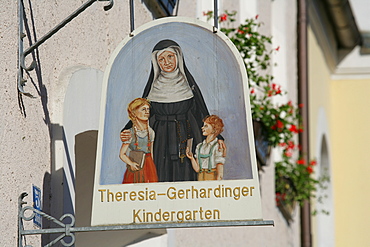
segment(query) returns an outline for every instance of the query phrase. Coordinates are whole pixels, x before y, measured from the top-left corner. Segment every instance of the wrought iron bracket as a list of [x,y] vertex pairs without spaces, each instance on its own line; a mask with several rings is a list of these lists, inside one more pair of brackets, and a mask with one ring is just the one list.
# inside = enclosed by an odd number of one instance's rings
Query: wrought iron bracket
[[[141,224],[119,225],[102,226],[82,227],[74,227],[75,217],[71,214],[64,214],[59,220],[49,215],[30,206],[23,206],[27,203],[22,200],[29,194],[24,192],[19,196],[18,203],[19,207],[18,214],[18,247],[33,247],[29,245],[23,246],[23,238],[28,235],[49,234],[53,234],[60,233],[61,235],[43,247],[50,247],[60,241],[63,246],[72,246],[75,242],[75,238],[74,233],[77,232],[110,231],[125,230],[152,229],[175,228],[204,227],[214,227],[237,226],[274,226],[274,220],[242,221],[218,221],[208,222],[174,223],[150,224]],[[39,229],[29,230],[24,229],[23,221],[31,221],[36,215],[36,213],[60,226],[60,228]],[[62,222],[67,219],[68,218],[72,221],[68,224]],[[65,241],[64,238],[68,238],[68,241]]]
[[133,35],[134,27],[134,0],[130,0],[129,4],[130,10],[130,35],[129,33],[130,37],[135,36]]
[[214,21],[213,32],[216,33],[217,33],[218,27],[218,0],[214,0]]
[[33,44],[25,50],[24,49],[23,39],[27,36],[24,32],[24,9],[23,0],[18,0],[18,19],[19,23],[18,52],[18,91],[22,94],[30,97],[34,97],[30,93],[26,93],[23,88],[25,85],[26,81],[23,77],[24,70],[29,71],[33,70],[36,66],[36,62],[33,60],[29,66],[26,66],[25,62],[25,58],[42,44],[56,33],[62,28],[76,17],[90,6],[97,1],[104,1],[109,3],[102,8],[107,11],[113,7],[113,0],[90,0],[85,3],[79,8],[66,18]]
[[[75,217],[71,214],[66,214],[62,216],[59,220],[45,213],[30,206],[22,206],[26,204],[22,199],[28,195],[27,193],[22,193],[18,200],[19,205],[18,220],[18,247],[33,247],[28,245],[23,246],[23,238],[25,235],[44,234],[60,233],[62,234],[44,247],[54,246],[53,245],[60,241],[63,246],[72,246],[75,242],[75,237],[71,229],[74,225],[75,221]],[[23,220],[25,221],[29,221],[33,220],[37,213],[38,214],[43,217],[55,223],[60,226],[60,228],[50,229],[28,230],[24,230]],[[67,218],[69,218],[71,222],[68,225],[62,222]],[[67,242],[63,239],[66,237],[70,237],[71,241]],[[31,213],[27,212],[25,211],[30,211]],[[28,217],[27,214],[31,214]]]

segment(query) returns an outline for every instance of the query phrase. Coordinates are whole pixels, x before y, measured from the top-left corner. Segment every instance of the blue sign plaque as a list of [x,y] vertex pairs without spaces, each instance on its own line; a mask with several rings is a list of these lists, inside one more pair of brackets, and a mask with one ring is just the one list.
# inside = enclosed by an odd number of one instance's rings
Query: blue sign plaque
[[[38,186],[33,185],[33,207],[36,209],[41,211],[42,209],[42,205],[41,196],[42,196],[40,188],[36,187]],[[40,228],[42,228],[42,217],[40,214],[36,213],[35,213],[35,218],[34,216],[33,221],[34,225]]]

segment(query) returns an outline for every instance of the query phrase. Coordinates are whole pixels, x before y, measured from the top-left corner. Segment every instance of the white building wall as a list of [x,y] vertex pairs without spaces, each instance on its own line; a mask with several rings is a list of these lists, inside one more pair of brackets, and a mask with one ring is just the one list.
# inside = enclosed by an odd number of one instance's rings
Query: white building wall
[[[64,78],[65,70],[74,67],[89,67],[104,70],[111,53],[117,45],[129,32],[129,14],[128,1],[115,1],[114,7],[106,13],[102,8],[107,2],[96,2],[38,48],[35,56],[38,67],[24,76],[28,84],[23,88],[37,98],[18,97],[17,88],[18,12],[17,1],[9,1],[0,11],[0,42],[1,46],[0,77],[1,82],[0,91],[0,111],[3,115],[0,119],[0,149],[1,153],[0,168],[0,183],[1,203],[4,211],[0,228],[0,246],[16,246],[17,240],[17,225],[18,197],[23,191],[30,194],[26,199],[28,205],[32,205],[32,183],[41,188],[44,196],[44,210],[58,219],[63,213],[63,161],[64,147],[61,129],[63,125],[63,106],[68,79]],[[24,40],[26,49],[31,38],[33,43],[40,38],[78,8],[87,1],[57,0],[55,1],[23,1],[27,18],[24,30],[29,34]],[[152,16],[140,0],[135,1],[136,25],[140,25],[151,20]],[[27,237],[27,244],[35,246],[41,246],[39,236]],[[32,54],[26,58],[26,65],[30,64]],[[30,223],[25,229],[34,229]],[[44,244],[48,244],[48,239],[44,239]]]
[[[231,227],[227,228],[177,229],[168,231],[168,235],[161,238],[168,238],[168,246],[285,246],[300,246],[300,227],[299,208],[297,207],[294,213],[292,222],[289,226],[278,209],[275,202],[274,165],[272,159],[279,157],[273,155],[269,166],[264,168],[265,171],[260,173],[263,217],[268,220],[271,219],[275,221],[275,227]],[[279,52],[275,52],[272,56],[272,62],[278,65],[271,69],[276,83],[282,85],[283,89],[289,92],[281,101],[286,102],[290,99],[295,103],[297,98],[296,57],[296,21],[291,21],[296,19],[296,1],[292,0],[278,0],[274,1],[264,0],[249,0],[245,1],[220,1],[220,5],[219,14],[224,13],[225,10],[230,11],[237,10],[236,20],[242,20],[249,18],[255,18],[258,14],[258,20],[263,23],[261,30],[267,36],[273,36],[273,43],[271,48],[276,48],[280,46]],[[213,4],[211,5],[200,5],[204,8],[199,10],[200,12],[213,10]],[[138,243],[137,247],[150,245],[139,245]],[[159,242],[156,238],[153,243]],[[202,3],[207,2],[203,0]]]

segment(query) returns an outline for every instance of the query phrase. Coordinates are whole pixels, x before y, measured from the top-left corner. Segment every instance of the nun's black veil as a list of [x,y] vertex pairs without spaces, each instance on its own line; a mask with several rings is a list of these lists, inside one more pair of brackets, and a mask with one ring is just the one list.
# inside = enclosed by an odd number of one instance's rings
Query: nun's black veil
[[[153,101],[150,120],[150,126],[154,129],[156,136],[154,143],[154,160],[157,168],[159,181],[161,182],[174,181],[186,181],[197,180],[197,176],[195,172],[192,168],[190,160],[186,157],[184,162],[180,162],[178,157],[173,158],[175,153],[177,156],[180,152],[180,143],[177,132],[170,128],[158,128],[158,124],[154,123],[159,119],[154,108],[156,103]],[[201,133],[201,128],[203,125],[203,119],[210,114],[209,113],[200,90],[193,77],[186,66],[184,58],[182,59],[183,66],[186,79],[192,91],[193,95],[190,106],[186,114],[188,123],[190,123],[191,132],[190,136],[194,139],[193,150],[193,154],[196,145],[202,141],[203,137]],[[177,43],[171,40],[163,40],[155,45],[152,52],[174,46],[180,47]],[[153,63],[152,65],[150,75],[142,96],[143,98],[147,98],[152,87],[154,76]],[[157,141],[157,138],[167,138],[166,144],[173,143],[167,147],[161,143],[160,145]],[[130,121],[122,130],[132,128],[132,122]],[[164,161],[166,157],[171,159],[171,161]],[[164,134],[163,129],[167,130]],[[220,135],[218,138],[223,139]],[[165,148],[170,149],[166,151]],[[176,167],[179,167],[179,171]],[[169,153],[167,156],[166,152]]]

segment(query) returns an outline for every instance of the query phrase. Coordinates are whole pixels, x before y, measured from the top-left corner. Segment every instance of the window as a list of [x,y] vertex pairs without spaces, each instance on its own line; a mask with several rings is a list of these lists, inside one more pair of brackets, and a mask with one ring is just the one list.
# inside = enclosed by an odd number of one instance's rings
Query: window
[[177,2],[178,4],[179,0],[143,0],[143,2],[152,13],[154,18],[159,18],[169,16],[176,15],[176,9],[175,11],[176,5]]
[[167,14],[168,15],[172,15],[173,13],[173,11],[175,7],[177,0],[158,0],[159,3],[164,9]]

